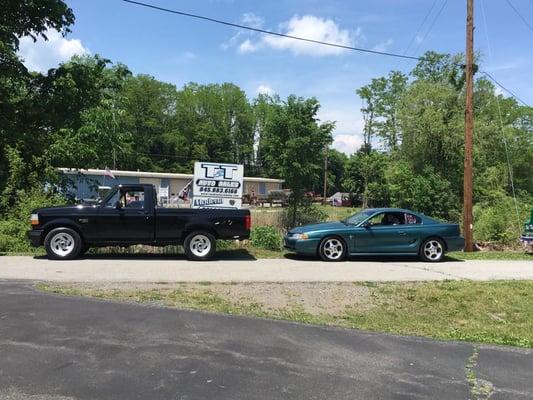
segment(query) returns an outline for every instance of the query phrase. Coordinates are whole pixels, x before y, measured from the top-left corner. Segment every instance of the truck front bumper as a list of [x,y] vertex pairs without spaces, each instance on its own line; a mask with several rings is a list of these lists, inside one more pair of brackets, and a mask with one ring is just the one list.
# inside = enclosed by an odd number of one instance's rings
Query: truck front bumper
[[32,246],[37,247],[41,246],[43,242],[42,239],[43,234],[43,230],[41,229],[36,229],[28,231],[27,232],[27,236],[30,241]]

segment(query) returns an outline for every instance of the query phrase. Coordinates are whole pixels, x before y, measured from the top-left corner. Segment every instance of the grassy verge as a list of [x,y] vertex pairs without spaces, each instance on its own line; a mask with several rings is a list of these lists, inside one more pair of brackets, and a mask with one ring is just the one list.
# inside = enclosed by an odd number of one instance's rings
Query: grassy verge
[[519,250],[520,251],[481,251],[469,253],[461,252],[452,252],[448,253],[448,257],[463,260],[529,260],[533,261],[533,254],[528,254],[523,251]]
[[266,283],[242,284],[212,284],[208,282],[197,284],[122,285],[112,286],[38,284],[39,289],[56,293],[142,303],[154,303],[160,305],[181,308],[282,319],[308,323],[355,328],[392,333],[527,347],[533,347],[533,281],[502,281],[492,282],[447,281],[420,283],[358,283],[270,284]]

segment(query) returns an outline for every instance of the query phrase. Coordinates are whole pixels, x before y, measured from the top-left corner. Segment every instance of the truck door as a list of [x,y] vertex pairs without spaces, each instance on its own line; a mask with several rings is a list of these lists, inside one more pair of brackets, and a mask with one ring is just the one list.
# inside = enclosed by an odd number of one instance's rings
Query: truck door
[[105,242],[121,242],[144,243],[151,243],[154,239],[155,223],[152,193],[145,192],[145,188],[138,187],[119,186],[118,190],[101,206],[98,221],[98,230],[100,233],[100,241]]

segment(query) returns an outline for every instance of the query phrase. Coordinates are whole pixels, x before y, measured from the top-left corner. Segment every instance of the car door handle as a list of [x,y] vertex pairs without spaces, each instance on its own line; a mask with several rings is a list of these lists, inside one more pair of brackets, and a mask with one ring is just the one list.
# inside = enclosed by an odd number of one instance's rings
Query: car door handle
[[406,234],[406,232],[404,231],[400,231],[399,234],[401,236],[405,236]]

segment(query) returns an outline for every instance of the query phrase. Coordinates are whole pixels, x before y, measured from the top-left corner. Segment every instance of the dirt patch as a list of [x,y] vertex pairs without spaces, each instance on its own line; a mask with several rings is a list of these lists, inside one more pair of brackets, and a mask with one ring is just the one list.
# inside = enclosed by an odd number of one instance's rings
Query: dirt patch
[[247,306],[258,303],[262,309],[273,311],[288,308],[298,308],[313,315],[318,314],[339,315],[348,310],[355,310],[366,311],[373,307],[373,303],[370,289],[362,284],[348,283],[209,283],[184,283],[172,284],[160,282],[162,283],[119,283],[97,284],[73,284],[69,287],[85,290],[100,290],[109,291],[116,290],[141,291],[156,290],[164,294],[179,289],[189,293],[196,293],[209,292],[218,296],[227,301]]

